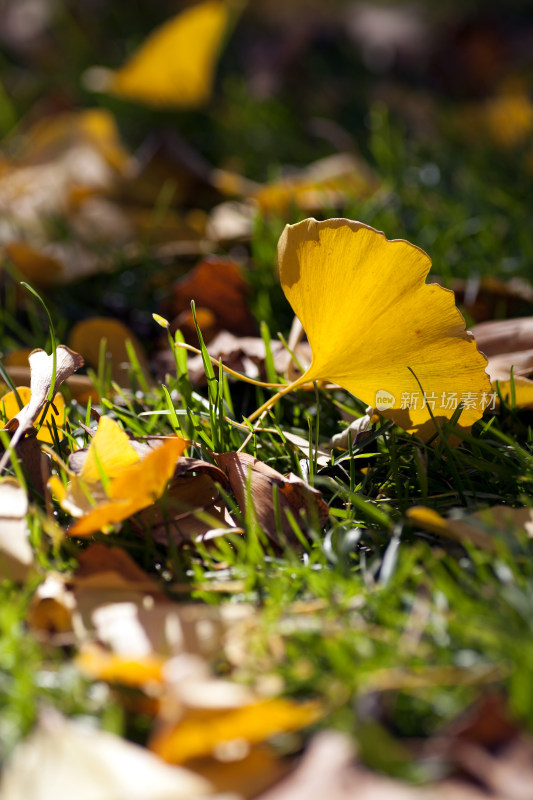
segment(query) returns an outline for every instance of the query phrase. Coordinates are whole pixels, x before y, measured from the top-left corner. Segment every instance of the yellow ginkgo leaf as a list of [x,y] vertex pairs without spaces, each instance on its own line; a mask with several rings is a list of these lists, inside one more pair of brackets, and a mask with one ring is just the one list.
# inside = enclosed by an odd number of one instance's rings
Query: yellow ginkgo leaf
[[180,13],[155,30],[121,69],[110,75],[106,90],[116,95],[155,107],[197,107],[207,103],[211,94],[216,64],[223,38],[227,27],[229,15],[227,4],[221,0],[206,0]]
[[[52,434],[54,426],[54,421],[57,431],[57,435],[60,441],[65,435],[62,431],[65,421],[65,404],[62,395],[56,394],[52,403],[49,407],[44,420],[38,419],[33,423],[35,427],[42,422],[41,426],[37,434],[37,438],[41,441],[51,444],[53,444],[55,440]],[[14,392],[9,392],[0,399],[0,410],[7,420],[9,420],[16,416],[21,410]],[[22,386],[17,388],[17,392],[24,407],[30,403],[31,395],[31,391],[29,387]]]
[[432,262],[426,253],[405,240],[387,240],[384,234],[364,224],[344,219],[317,220],[309,219],[285,228],[278,246],[281,282],[286,296],[307,334],[312,352],[312,364],[291,388],[313,381],[322,380],[336,383],[410,432],[426,440],[436,432],[433,417],[439,424],[451,418],[461,402],[463,409],[458,425],[465,431],[481,416],[491,397],[490,381],[485,371],[487,360],[477,349],[474,337],[466,331],[463,317],[455,306],[453,293],[437,285],[424,283]]

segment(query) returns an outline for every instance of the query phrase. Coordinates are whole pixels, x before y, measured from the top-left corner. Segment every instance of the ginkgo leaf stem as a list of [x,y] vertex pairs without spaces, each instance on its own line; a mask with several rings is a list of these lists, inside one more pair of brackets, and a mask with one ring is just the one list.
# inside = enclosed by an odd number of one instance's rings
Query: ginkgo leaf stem
[[[222,365],[222,369],[226,372],[241,380],[260,387],[267,388],[275,388],[286,387],[287,384],[278,384],[260,381],[251,378],[243,374],[238,372],[223,364]],[[201,356],[202,354],[201,350],[193,346],[183,342],[176,341],[175,343],[177,347],[182,348]],[[210,360],[215,366],[219,366],[219,360],[209,355]]]
[[296,388],[300,387],[305,383],[310,383],[307,379],[304,382],[301,377],[291,383],[286,385],[278,392],[270,398],[247,418],[248,422],[252,422],[269,409],[283,396]]

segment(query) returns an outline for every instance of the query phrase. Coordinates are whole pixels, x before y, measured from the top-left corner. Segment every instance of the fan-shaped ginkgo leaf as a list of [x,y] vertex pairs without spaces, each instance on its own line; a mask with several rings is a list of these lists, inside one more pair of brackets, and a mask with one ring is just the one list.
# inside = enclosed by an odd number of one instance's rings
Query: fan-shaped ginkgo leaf
[[384,234],[364,224],[344,219],[308,220],[285,227],[278,246],[281,281],[286,296],[307,333],[312,352],[312,364],[293,387],[317,380],[329,381],[338,384],[407,430],[427,439],[436,432],[432,415],[439,424],[451,418],[460,403],[464,406],[457,426],[467,430],[481,416],[490,399],[491,385],[485,370],[488,361],[477,349],[474,337],[466,331],[463,317],[455,306],[453,293],[437,285],[424,283],[432,262],[426,253],[404,240],[387,240]]
[[120,70],[111,74],[107,90],[116,95],[155,107],[198,107],[207,102],[210,96],[217,59],[228,22],[228,6],[221,0],[207,0],[180,13],[155,30]]

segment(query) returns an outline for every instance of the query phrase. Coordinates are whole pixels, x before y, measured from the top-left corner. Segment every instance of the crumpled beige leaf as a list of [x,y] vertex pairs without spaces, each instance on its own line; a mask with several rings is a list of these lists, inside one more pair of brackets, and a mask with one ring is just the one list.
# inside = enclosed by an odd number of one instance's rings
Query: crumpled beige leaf
[[26,492],[14,478],[0,479],[0,577],[15,581],[24,581],[30,572],[34,562],[34,554],[29,542],[29,532],[26,517],[28,510],[28,501]]
[[[31,372],[31,379],[30,384],[31,396],[29,402],[6,424],[6,430],[13,431],[19,430],[23,433],[32,427],[44,408],[52,385],[53,375],[53,355],[47,355],[43,349],[37,349],[32,351],[29,357]],[[84,364],[84,360],[78,353],[63,345],[59,345],[56,350],[56,370],[54,386],[54,391],[58,390],[62,383]]]
[[[15,448],[17,444],[25,433],[31,429],[45,407],[54,378],[53,371],[53,355],[47,355],[43,349],[36,349],[30,354],[29,359],[31,372],[30,387],[31,394],[29,402],[7,423],[4,430],[15,431],[11,443],[11,448]],[[61,345],[56,348],[56,369],[54,385],[54,391],[58,390],[62,383],[84,364],[83,358],[77,353],[65,346]],[[10,451],[8,449],[0,461],[0,473],[8,461]]]
[[167,800],[193,800],[212,796],[211,784],[187,769],[170,766],[145,749],[113,734],[97,730],[90,726],[69,721],[55,712],[48,710],[31,736],[16,749],[5,770],[0,788],[3,800],[66,800],[71,797],[80,800]]

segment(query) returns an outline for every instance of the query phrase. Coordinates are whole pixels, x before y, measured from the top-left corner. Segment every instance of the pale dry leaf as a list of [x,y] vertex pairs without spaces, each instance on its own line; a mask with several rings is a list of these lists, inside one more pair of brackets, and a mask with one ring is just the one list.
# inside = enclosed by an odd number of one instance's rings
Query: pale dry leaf
[[[309,440],[297,434],[284,430],[282,432],[283,437],[297,448],[306,458],[310,458]],[[311,448],[311,458],[316,460],[317,465],[320,467],[325,467],[331,464],[331,455],[322,447],[317,448],[313,445]]]
[[[313,738],[298,767],[284,780],[266,792],[258,796],[256,800],[347,800],[489,800],[489,796],[469,783],[457,781],[444,781],[423,786],[412,786],[407,783],[374,773],[355,762],[355,755],[352,743],[344,734],[328,730],[318,734]],[[490,796],[495,800],[505,800],[506,795]]]
[[26,516],[28,512],[28,499],[25,491],[15,479],[7,478],[0,481],[0,578],[21,582],[25,580],[30,573],[34,563],[34,554],[29,542],[29,531]]
[[348,196],[351,200],[356,197],[365,198],[374,194],[379,187],[379,180],[368,165],[361,158],[349,153],[337,153],[319,160],[299,171],[262,187],[254,194],[253,198],[262,214],[275,214],[282,216],[295,207],[309,213],[321,211],[326,208],[343,207]]
[[27,624],[34,635],[41,640],[51,640],[57,644],[59,638],[64,643],[71,644],[74,636],[76,603],[75,598],[68,583],[68,577],[64,574],[48,573],[45,579],[36,589],[31,600],[26,617]]
[[5,800],[65,800],[72,798],[79,800],[189,800],[212,797],[211,785],[199,776],[185,769],[170,766],[145,749],[113,734],[97,730],[90,726],[72,722],[52,711],[47,711],[30,737],[17,748],[6,767],[1,784],[1,797]]
[[19,436],[31,428],[45,407],[50,390],[54,379],[54,391],[58,390],[62,383],[84,364],[84,360],[80,354],[61,344],[56,350],[56,366],[55,381],[53,371],[53,355],[47,355],[45,351],[41,349],[33,350],[29,357],[29,361],[31,373],[30,386],[31,394],[29,402],[7,423],[6,429],[12,431],[20,431]]

